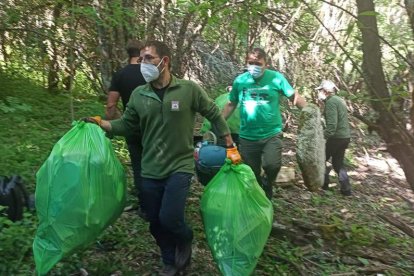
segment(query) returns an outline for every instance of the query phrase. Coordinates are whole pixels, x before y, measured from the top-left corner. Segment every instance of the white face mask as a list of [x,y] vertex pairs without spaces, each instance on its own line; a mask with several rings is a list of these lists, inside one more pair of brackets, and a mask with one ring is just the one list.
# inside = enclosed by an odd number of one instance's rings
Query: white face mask
[[326,96],[324,92],[320,91],[318,93],[318,98],[320,101],[324,101],[326,98]]
[[247,69],[250,74],[251,74],[253,78],[260,78],[258,77],[262,76],[263,72],[262,71],[262,67],[261,67],[257,65],[248,65]]
[[150,63],[141,63],[141,65],[140,69],[145,81],[148,83],[155,80],[159,78],[160,73],[165,69],[165,67],[159,72],[158,68],[162,61],[162,58],[161,60],[157,66],[154,65]]

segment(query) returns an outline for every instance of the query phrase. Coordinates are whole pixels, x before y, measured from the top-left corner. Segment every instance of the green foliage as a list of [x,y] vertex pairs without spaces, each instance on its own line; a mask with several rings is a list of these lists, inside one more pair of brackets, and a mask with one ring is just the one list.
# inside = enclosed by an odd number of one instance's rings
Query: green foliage
[[23,112],[27,111],[31,111],[31,106],[21,102],[19,99],[14,97],[9,96],[3,101],[0,100],[0,111],[2,111],[4,113],[10,113],[22,111]]
[[309,41],[305,41],[300,47],[297,51],[301,54],[307,51],[308,51],[309,46],[310,42]]
[[4,6],[4,13],[2,13],[2,17],[0,19],[1,24],[0,27],[2,25],[5,27],[10,27],[16,24],[20,21],[23,16],[23,11],[19,9],[17,9],[13,6],[12,5],[8,6]]
[[318,195],[312,195],[311,197],[311,201],[312,205],[316,207],[316,206],[320,206],[324,205],[328,203],[328,201],[327,197],[325,197]]
[[359,225],[351,224],[349,228],[345,230],[345,234],[347,239],[339,241],[344,246],[348,245],[359,246],[364,246],[371,245],[374,241],[375,238],[374,233],[370,227],[362,225]]
[[[31,249],[34,235],[37,224],[36,218],[30,213],[25,213],[24,217],[21,221],[13,222],[4,217],[0,216],[0,260],[0,275],[29,275],[32,268],[32,263],[30,259],[32,256]],[[4,207],[0,207],[0,209]]]
[[290,261],[295,263],[299,261],[300,250],[297,246],[293,245],[290,241],[280,241],[278,244],[276,251],[278,254],[278,256],[280,256]]
[[[47,157],[52,147],[63,134],[71,128],[71,117],[70,104],[71,100],[68,95],[52,95],[40,87],[32,83],[31,80],[15,73],[9,77],[0,74],[0,82],[2,85],[2,96],[4,99],[1,103],[7,103],[7,110],[14,109],[6,114],[0,106],[0,129],[12,131],[2,131],[0,137],[0,150],[1,148],[0,162],[2,165],[0,169],[0,175],[20,174],[28,184],[29,191],[34,191],[35,173],[42,163]],[[75,116],[76,119],[92,115],[103,115],[103,104],[83,93],[82,98],[73,101]]]

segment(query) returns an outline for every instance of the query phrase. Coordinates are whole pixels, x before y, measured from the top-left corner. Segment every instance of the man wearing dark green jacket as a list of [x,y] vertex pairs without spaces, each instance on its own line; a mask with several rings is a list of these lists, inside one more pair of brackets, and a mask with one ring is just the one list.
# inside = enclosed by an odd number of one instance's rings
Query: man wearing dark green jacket
[[[326,126],[324,134],[326,141],[326,162],[332,157],[332,165],[335,171],[338,175],[341,193],[346,196],[351,196],[351,187],[347,173],[343,163],[345,153],[350,141],[350,131],[347,108],[343,99],[335,95],[337,88],[333,82],[328,80],[323,80],[318,88],[318,99],[325,102],[324,115]],[[329,168],[327,168],[325,174],[325,179],[323,187],[325,190],[329,188]]]
[[170,74],[171,60],[171,54],[167,45],[158,41],[148,41],[140,51],[141,73],[148,84],[138,87],[133,91],[123,116],[119,119],[111,121],[106,121],[96,117],[88,119],[97,123],[105,130],[114,134],[123,136],[136,132],[141,133],[143,150],[142,157],[142,183],[141,190],[142,208],[150,224],[150,231],[160,248],[164,267],[160,274],[165,276],[177,274],[189,264],[191,257],[191,248],[193,236],[193,232],[184,219],[185,204],[192,176],[194,172],[193,147],[193,133],[196,112],[209,119],[218,131],[220,136],[224,136],[227,148],[227,156],[234,163],[240,162],[240,155],[234,146],[228,127],[218,108],[202,88],[192,81],[179,79]]

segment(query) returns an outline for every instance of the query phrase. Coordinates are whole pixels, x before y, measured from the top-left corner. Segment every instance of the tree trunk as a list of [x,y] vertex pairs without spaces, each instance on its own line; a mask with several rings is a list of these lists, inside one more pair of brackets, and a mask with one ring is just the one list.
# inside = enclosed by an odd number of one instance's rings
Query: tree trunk
[[[409,68],[408,75],[408,92],[411,93],[411,99],[410,116],[411,132],[414,136],[414,90],[413,79],[414,73],[412,68]],[[413,33],[413,39],[414,37],[414,0],[406,0],[404,1],[406,10],[408,15],[412,33]],[[408,60],[413,61],[413,52],[409,52],[408,56]]]
[[149,40],[154,40],[156,39],[156,35],[159,24],[159,20],[161,17],[161,9],[158,9],[156,8],[153,13],[151,17],[148,22],[146,29],[146,39]]
[[167,25],[167,20],[166,16],[168,8],[172,1],[170,0],[161,0],[161,6],[160,13],[161,11],[160,24],[160,33],[163,41],[167,41],[167,32],[168,34]]
[[229,42],[231,41],[231,43],[229,53],[230,58],[232,62],[237,63],[238,59],[237,61],[236,51],[237,53],[237,35],[234,33],[230,33],[229,36],[230,37]]
[[6,31],[2,31],[4,32],[0,32],[0,44],[1,44],[0,48],[1,54],[3,58],[3,60],[6,65],[7,66],[9,59],[9,57],[7,51],[7,46],[6,48],[7,42],[6,35]]
[[[410,67],[408,67],[407,78],[407,83],[408,93],[411,94],[410,119],[410,121],[409,121],[411,129],[410,130],[412,135],[414,135],[414,70]],[[412,62],[414,61],[414,53],[410,52],[409,55],[408,59]]]
[[176,40],[176,50],[173,56],[172,69],[172,71],[177,77],[182,78],[184,75],[186,71],[184,59],[185,49],[184,44],[186,40],[186,36],[188,29],[188,27],[192,20],[194,15],[194,12],[188,12],[183,18]]
[[404,0],[405,6],[409,19],[409,20],[413,34],[414,36],[414,0]]
[[[58,73],[60,68],[58,61],[59,52],[57,43],[53,40],[51,40],[49,45],[50,49],[49,51],[50,53],[48,68],[48,90],[52,91],[58,88],[59,81],[59,77]],[[58,23],[62,8],[63,4],[59,3],[53,8],[52,20],[53,20],[51,28],[51,32],[54,37],[57,33]]]
[[397,117],[388,107],[391,100],[384,74],[381,59],[382,58],[376,18],[374,14],[375,8],[373,0],[356,0],[359,15],[358,18],[359,22],[358,26],[362,34],[363,67],[364,79],[372,98],[371,105],[378,114],[378,118],[376,122],[378,126],[378,133],[386,142],[388,149],[392,156],[396,158],[404,171],[406,178],[412,189],[414,190],[414,138]]
[[[62,81],[63,87],[66,91],[72,91],[74,81],[76,73],[76,67],[75,45],[76,33],[78,28],[78,23],[75,18],[72,10],[71,13],[71,17],[69,26],[68,30],[68,35],[69,39],[68,41],[69,47],[67,47],[65,57],[66,55],[66,65],[64,69],[64,77]],[[74,8],[74,6],[71,7]]]
[[109,43],[107,35],[107,31],[101,22],[104,22],[103,16],[101,12],[104,8],[106,6],[106,2],[103,3],[98,0],[94,0],[93,5],[99,22],[96,22],[97,32],[98,35],[97,40],[97,45],[99,45],[97,49],[98,54],[100,63],[99,65],[101,77],[100,85],[102,85],[101,90],[105,93],[109,87],[112,75],[112,71],[111,60],[109,53],[109,47],[108,43]]
[[202,33],[208,22],[208,17],[199,17],[198,19],[199,23],[196,19],[193,23],[195,26],[193,30],[191,35],[189,36],[185,33],[189,25],[193,19],[194,13],[190,11],[183,20],[183,22],[180,28],[179,37],[176,44],[176,52],[175,65],[173,64],[173,72],[175,74],[179,77],[183,77],[188,69],[188,55],[190,55],[192,48],[192,46],[196,39],[201,36]]

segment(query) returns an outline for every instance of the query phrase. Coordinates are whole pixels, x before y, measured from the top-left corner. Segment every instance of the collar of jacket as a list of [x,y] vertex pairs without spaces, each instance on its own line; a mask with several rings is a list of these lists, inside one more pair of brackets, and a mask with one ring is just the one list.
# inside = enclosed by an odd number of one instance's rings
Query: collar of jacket
[[335,97],[335,94],[331,94],[327,96],[325,100],[325,102],[332,98],[334,95]]
[[[144,85],[145,89],[143,89],[138,93],[140,94],[148,96],[151,96],[155,94],[154,90],[153,90],[151,85],[149,84],[151,83],[148,83]],[[179,79],[175,77],[175,76],[171,74],[171,81],[168,87],[168,89],[174,88],[178,86],[179,86]]]

